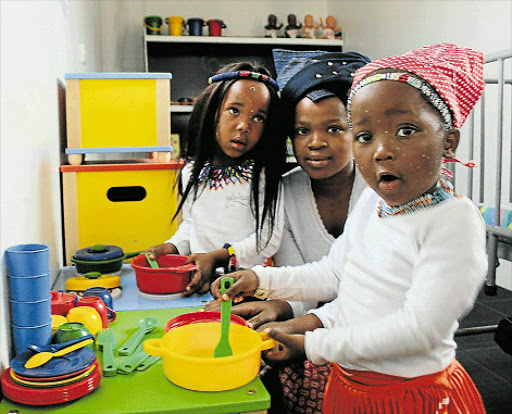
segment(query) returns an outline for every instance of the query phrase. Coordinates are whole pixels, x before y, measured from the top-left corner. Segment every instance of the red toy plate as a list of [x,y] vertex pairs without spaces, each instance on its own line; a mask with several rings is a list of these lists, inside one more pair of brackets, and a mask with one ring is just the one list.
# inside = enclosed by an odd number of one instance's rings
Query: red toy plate
[[23,386],[15,383],[11,377],[10,372],[10,368],[6,369],[3,374],[1,380],[4,396],[12,401],[28,405],[45,405],[56,404],[74,400],[83,396],[93,391],[101,383],[101,366],[96,361],[94,372],[90,375],[82,380],[68,385],[52,388],[32,388]]
[[[180,326],[197,323],[208,322],[221,322],[221,314],[218,312],[194,312],[192,313],[180,315],[173,318],[168,321],[165,326],[165,332]],[[248,327],[248,322],[241,317],[237,315],[231,314],[231,323],[232,323]]]

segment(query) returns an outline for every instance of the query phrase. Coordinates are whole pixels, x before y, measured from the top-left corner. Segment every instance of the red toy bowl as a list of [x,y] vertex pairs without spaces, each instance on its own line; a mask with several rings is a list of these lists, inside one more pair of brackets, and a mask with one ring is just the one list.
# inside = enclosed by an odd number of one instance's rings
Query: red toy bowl
[[141,292],[153,294],[165,294],[178,293],[184,291],[191,278],[192,272],[197,269],[196,264],[184,264],[188,257],[179,255],[162,255],[156,260],[160,268],[151,268],[145,256],[139,255],[133,259],[131,265],[135,271],[137,287]]
[[[208,322],[221,322],[221,314],[218,312],[194,312],[191,313],[180,315],[170,319],[165,326],[165,332],[178,327],[190,324]],[[248,327],[247,321],[241,317],[237,315],[231,314],[231,323]]]

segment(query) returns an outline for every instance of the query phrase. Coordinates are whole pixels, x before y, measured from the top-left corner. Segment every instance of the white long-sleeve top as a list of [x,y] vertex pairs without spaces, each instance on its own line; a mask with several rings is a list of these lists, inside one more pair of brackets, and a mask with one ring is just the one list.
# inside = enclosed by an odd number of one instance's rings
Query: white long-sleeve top
[[[192,190],[184,204],[182,212],[182,222],[175,233],[167,242],[174,244],[181,255],[188,255],[192,253],[203,253],[222,248],[225,243],[231,244],[235,251],[239,268],[247,268],[259,264],[264,264],[277,250],[281,242],[283,223],[283,215],[282,193],[278,199],[274,230],[268,244],[264,243],[269,233],[269,220],[265,220],[262,236],[262,250],[258,250],[256,244],[255,219],[251,207],[251,187],[250,173],[245,177],[241,175],[236,179],[213,183],[209,182],[198,190],[195,201]],[[182,182],[184,189],[190,179],[193,163],[189,163],[182,171]],[[264,172],[262,172],[260,182],[260,218],[263,207],[264,187]]]
[[[273,259],[275,266],[296,266],[320,260],[323,256],[327,255],[335,239],[326,229],[318,210],[311,184],[311,177],[300,167],[296,167],[283,176],[284,229],[280,247]],[[349,201],[348,214],[352,211],[366,184],[358,170],[354,168],[354,179]],[[317,307],[319,302],[288,301],[294,317],[303,315],[309,310]]]
[[462,197],[455,197],[406,215],[381,217],[377,213],[378,195],[368,187],[363,193],[346,223],[344,233],[334,243],[328,255],[318,262],[296,267],[266,268],[258,266],[254,268],[260,280],[260,297],[302,300],[332,301],[336,296],[339,300],[313,311],[321,320],[324,327],[305,334],[305,349],[308,359],[320,365],[333,361],[349,369],[373,371],[396,376],[413,377],[439,372],[447,367],[455,356],[456,344],[453,337],[458,325],[457,320],[469,312],[486,275],[485,227],[482,217],[469,199]]

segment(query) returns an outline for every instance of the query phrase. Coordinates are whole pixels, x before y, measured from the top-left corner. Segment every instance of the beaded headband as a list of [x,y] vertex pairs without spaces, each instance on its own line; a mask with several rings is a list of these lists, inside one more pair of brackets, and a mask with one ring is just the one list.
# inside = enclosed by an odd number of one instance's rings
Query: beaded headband
[[243,79],[254,80],[266,83],[273,87],[276,92],[279,91],[279,87],[275,80],[268,76],[264,74],[256,72],[246,71],[236,71],[234,72],[227,72],[214,75],[209,78],[208,81],[209,84],[230,79]]
[[391,80],[405,83],[419,90],[432,106],[438,110],[442,117],[444,128],[448,130],[452,128],[454,124],[451,111],[447,103],[440,96],[433,87],[432,87],[423,80],[404,72],[389,72],[387,73],[380,73],[368,76],[364,78],[356,85],[351,90],[347,103],[347,114],[349,127],[352,128],[351,115],[351,104],[354,94],[363,87],[376,82],[384,80]]

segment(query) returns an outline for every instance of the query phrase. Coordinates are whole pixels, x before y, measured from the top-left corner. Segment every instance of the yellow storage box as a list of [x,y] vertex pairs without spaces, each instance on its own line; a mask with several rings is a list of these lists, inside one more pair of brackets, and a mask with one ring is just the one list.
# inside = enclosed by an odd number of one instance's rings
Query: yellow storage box
[[72,166],[61,165],[63,189],[63,204],[66,265],[71,265],[70,260],[77,250],[100,243],[119,246],[126,252],[139,251],[161,243],[170,238],[177,229],[177,221],[170,223],[177,206],[177,195],[175,187],[176,178],[183,164],[179,162],[165,163],[103,164]]
[[172,150],[170,140],[170,81],[173,76],[169,73],[71,73],[65,75],[66,83],[66,105],[67,153],[69,158],[71,154],[167,151]]

